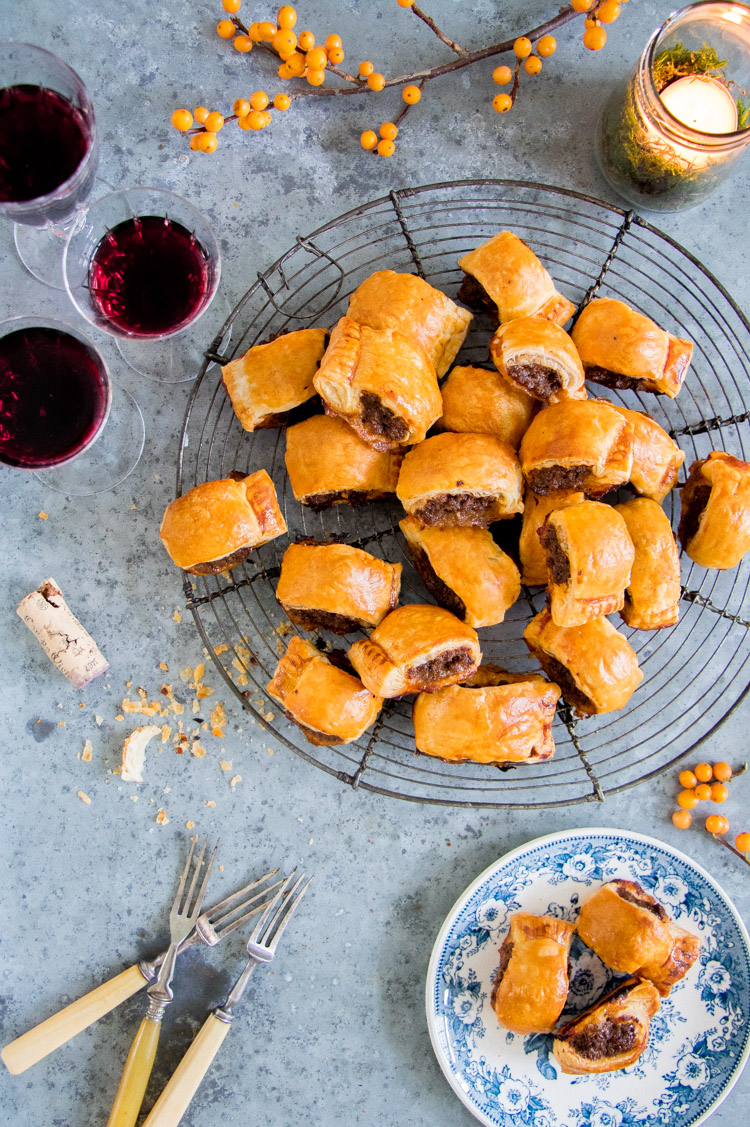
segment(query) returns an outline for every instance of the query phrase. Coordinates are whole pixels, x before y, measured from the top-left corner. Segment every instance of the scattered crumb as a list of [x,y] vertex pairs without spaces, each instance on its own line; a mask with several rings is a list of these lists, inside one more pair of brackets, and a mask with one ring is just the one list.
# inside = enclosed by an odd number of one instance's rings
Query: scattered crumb
[[94,717],[94,721],[97,726],[101,726],[103,722],[103,718],[99,715],[95,715]]
[[191,747],[191,751],[194,757],[201,758],[206,755],[206,750],[198,741],[194,741]]
[[218,738],[226,738],[223,729],[227,719],[226,712],[222,703],[219,701],[210,714],[210,719],[212,735]]
[[129,796],[131,801],[135,803],[136,802],[138,801],[139,796],[137,795],[133,795]]
[[85,709],[86,706],[84,702],[80,702],[79,704],[79,708],[81,709]]
[[125,683],[126,688],[130,688],[132,684],[132,682],[131,680],[127,680]]
[[230,779],[230,787],[234,788],[242,779],[241,775],[237,774]]
[[198,699],[204,699],[213,695],[214,689],[209,686],[201,685],[197,690],[197,695]]
[[216,802],[213,800],[204,800],[204,805],[208,807],[212,807],[212,808],[216,806]]
[[163,671],[168,672],[169,670],[168,664],[165,662],[160,662],[159,664],[159,668]]
[[157,824],[164,825],[169,824],[169,819],[167,815],[166,810],[160,809],[157,813],[155,820]]
[[83,802],[88,805],[91,804],[92,800],[86,793],[82,791],[78,791],[77,795],[81,800]]
[[189,820],[185,822],[185,827],[188,829],[193,829],[195,826],[195,822]]
[[120,714],[116,715],[115,719],[118,723],[124,721],[124,715]]
[[132,504],[131,505],[131,510],[135,510],[137,509],[137,505],[134,503]]
[[193,679],[193,671],[192,667],[183,667],[180,671],[180,678],[183,682],[188,683]]
[[313,845],[315,839],[311,838],[309,839],[308,840],[308,845],[311,846]]
[[58,726],[66,726],[66,722],[63,720],[62,720],[58,722]]
[[90,741],[87,739],[84,744],[83,749],[81,755],[82,760],[88,762],[92,761],[93,751],[93,747]]
[[197,699],[193,699],[192,706],[192,711],[195,716],[200,710],[200,704]]
[[184,713],[184,706],[180,702],[176,700],[172,700],[169,706],[175,715],[180,715]]
[[197,682],[201,681],[205,673],[205,663],[199,663],[195,668],[193,675],[193,680]]
[[264,719],[267,723],[271,723],[274,718],[274,714],[271,710],[267,713],[261,713]]
[[224,871],[224,867],[223,864],[220,864],[219,867],[219,871]]
[[48,519],[48,515],[45,511],[41,511],[38,513],[38,517],[43,520],[47,520]]
[[136,729],[128,736],[123,745],[121,774],[124,781],[142,783],[143,779],[142,774],[146,748],[151,739],[161,734],[161,729],[155,725],[147,725]]
[[182,615],[179,609],[176,609],[172,617],[176,623],[182,623]]
[[231,760],[220,760],[219,764],[222,771],[227,771],[231,770],[233,764]]
[[170,725],[164,724],[161,728],[161,743],[164,744],[168,741],[172,730]]
[[219,656],[229,650],[229,645],[223,643],[215,648],[214,653]]
[[267,748],[267,751],[270,756],[272,756],[274,755],[274,751],[271,747]]

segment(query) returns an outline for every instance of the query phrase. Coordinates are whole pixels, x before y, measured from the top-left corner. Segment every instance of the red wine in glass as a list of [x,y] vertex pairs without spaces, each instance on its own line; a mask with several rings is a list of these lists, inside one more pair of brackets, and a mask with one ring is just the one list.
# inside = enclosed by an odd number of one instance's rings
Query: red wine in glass
[[94,350],[73,335],[53,327],[25,327],[0,337],[0,462],[32,470],[54,466],[72,458],[92,442],[106,419],[110,398],[108,377],[103,363]]
[[92,302],[114,332],[144,338],[157,338],[173,333],[189,324],[204,306],[211,285],[208,254],[191,231],[178,222],[167,217],[147,215],[126,220],[117,224],[102,238],[94,251],[89,268],[88,286]]

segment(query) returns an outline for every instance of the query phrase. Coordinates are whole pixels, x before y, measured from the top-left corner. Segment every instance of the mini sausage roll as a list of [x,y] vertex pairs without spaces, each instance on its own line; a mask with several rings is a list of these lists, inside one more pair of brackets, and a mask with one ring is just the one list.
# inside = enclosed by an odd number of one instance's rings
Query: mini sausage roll
[[581,490],[595,498],[629,481],[633,462],[633,428],[629,421],[610,404],[600,400],[567,400],[546,407],[535,416],[523,438],[519,453],[524,474],[530,488],[539,494],[569,490]]
[[447,431],[493,435],[516,450],[537,408],[536,402],[531,396],[511,385],[496,372],[472,366],[456,366],[441,387],[443,413],[437,424],[440,429]]
[[196,575],[216,574],[233,567],[246,559],[254,549],[286,532],[287,526],[279,508],[273,483],[264,469],[238,479],[233,477],[202,483],[170,503],[165,511],[160,530],[162,543],[175,564]]
[[405,457],[399,475],[397,495],[407,512],[414,515],[424,524],[446,527],[465,526],[485,527],[492,522],[523,511],[522,494],[523,480],[518,459],[511,448],[492,435],[445,432],[431,437],[413,448]]
[[311,538],[291,544],[283,555],[276,596],[291,621],[308,630],[325,629],[338,634],[347,634],[362,629],[373,629],[398,603],[402,566],[383,561],[358,548],[342,543],[319,543]]
[[587,399],[584,383],[584,370],[572,339],[558,324],[537,316],[518,318],[500,325],[490,342],[490,353],[499,372],[515,387],[525,391],[536,399],[548,404],[567,399]]
[[317,511],[339,504],[356,505],[385,498],[395,493],[403,455],[401,451],[381,452],[366,443],[340,418],[323,415],[316,415],[287,429],[285,462],[295,499]]
[[672,626],[678,623],[681,593],[679,553],[669,520],[659,505],[649,498],[641,497],[616,506],[616,511],[623,517],[635,551],[635,556],[621,617],[628,626],[641,630],[652,630]]
[[416,517],[410,516],[399,523],[410,555],[423,582],[440,606],[451,611],[460,619],[476,629],[501,623],[507,611],[520,596],[520,579],[518,570],[510,557],[498,547],[489,531],[483,528],[462,527],[445,529],[423,525]]
[[359,738],[375,721],[382,706],[382,699],[368,691],[356,677],[333,664],[310,642],[295,635],[291,637],[286,652],[279,662],[266,691],[281,705],[286,716],[300,727],[310,744],[328,746],[350,742]]
[[445,609],[423,604],[410,604],[393,610],[375,630],[369,639],[355,643],[349,651],[349,659],[365,685],[374,693],[389,698],[425,691],[432,691],[465,680],[474,674],[482,657],[476,632]]
[[499,950],[500,962],[491,993],[491,1004],[500,1024],[511,1031],[521,1034],[552,1032],[563,1009],[568,991],[568,956],[575,925],[555,917],[539,916],[524,912],[516,912],[511,916],[509,933]]
[[675,485],[679,469],[685,460],[685,454],[663,429],[646,414],[612,404],[631,423],[634,434],[633,462],[631,470],[630,483],[639,494],[649,497],[660,504]]
[[343,417],[367,444],[378,450],[386,451],[420,442],[441,413],[442,403],[434,365],[422,348],[410,338],[393,329],[374,329],[360,325],[348,317],[342,317],[332,331],[329,345],[313,382],[325,405],[327,413]]
[[267,343],[251,347],[243,356],[222,367],[222,378],[234,410],[242,426],[247,431],[286,426],[295,410],[315,396],[313,379],[325,350],[328,337],[327,329],[302,329],[282,335]]
[[722,451],[712,451],[707,459],[694,462],[690,468],[688,479],[681,496],[681,515],[678,531],[679,540],[690,558],[702,567],[724,570],[736,566],[750,548],[750,464]]
[[555,625],[549,612],[546,608],[525,627],[524,636],[527,646],[539,662],[549,679],[560,686],[563,699],[581,716],[605,713],[624,708],[643,677],[634,651],[628,642],[604,616],[577,627],[559,627]]
[[577,491],[568,491],[548,494],[543,496],[537,495],[527,488],[524,497],[523,521],[519,542],[519,554],[521,565],[521,581],[528,586],[543,586],[547,584],[547,556],[538,535],[548,515],[553,511],[579,504],[585,500],[585,494]]
[[618,878],[606,884],[585,900],[581,907],[577,927],[580,937],[606,964],[619,973],[632,974],[651,981],[662,996],[667,996],[676,982],[683,978],[700,954],[701,940],[672,921],[663,906],[637,882]]
[[693,345],[690,341],[673,336],[662,329],[650,319],[621,301],[608,298],[599,298],[591,301],[582,311],[572,331],[572,338],[578,350],[587,378],[610,387],[663,394],[674,398],[682,386],[692,357]]
[[586,500],[577,505],[552,511],[539,532],[540,541],[546,552],[551,616],[556,626],[575,627],[623,608],[625,589],[630,583],[635,552],[624,518],[612,507],[599,502]]
[[417,751],[456,763],[467,760],[480,763],[535,762],[551,758],[555,750],[552,727],[560,689],[537,674],[514,675],[494,666],[481,666],[476,675],[464,684],[451,686],[432,693],[420,693],[413,705],[413,718]]
[[629,1067],[639,1059],[648,1044],[650,1021],[660,1007],[660,995],[652,983],[633,977],[623,982],[598,1002],[561,1027],[554,1036],[553,1053],[563,1073],[570,1075],[599,1074]]
[[562,325],[570,319],[575,311],[575,305],[557,291],[554,281],[532,250],[512,232],[502,231],[459,260],[458,265],[464,271],[465,277],[457,297],[471,308],[478,308],[490,311],[501,324],[514,318],[536,315]]
[[373,273],[352,293],[346,315],[359,324],[375,329],[395,329],[421,346],[434,365],[438,377],[442,377],[452,364],[464,341],[473,315],[458,306],[442,292],[415,275],[386,270]]

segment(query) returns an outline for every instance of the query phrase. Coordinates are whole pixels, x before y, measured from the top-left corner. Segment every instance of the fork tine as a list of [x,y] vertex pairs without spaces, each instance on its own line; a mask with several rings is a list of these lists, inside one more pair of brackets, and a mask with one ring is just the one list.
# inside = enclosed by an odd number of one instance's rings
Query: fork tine
[[[297,878],[294,884],[286,890],[283,899],[278,903],[273,911],[269,916],[266,926],[260,932],[259,938],[255,941],[257,945],[269,948],[270,944],[270,937],[278,921],[283,915],[286,907],[304,879],[305,874],[301,873]],[[290,874],[290,878],[295,874]]]
[[180,904],[187,877],[193,858],[195,847],[195,840],[192,839],[188,857],[181,876],[177,892],[171,910],[173,912],[179,909]]
[[[218,839],[208,862],[204,876],[198,892],[191,912],[189,912],[191,918],[195,918],[199,914],[212,868],[219,846]],[[189,911],[190,905],[189,899],[186,907]]]
[[199,872],[202,865],[208,841],[208,837],[206,836],[195,864],[192,877],[187,894],[183,903],[179,909],[180,915],[184,912],[186,907],[191,902],[196,881]]
[[[224,899],[213,906],[206,913],[210,921],[214,926],[222,921],[216,919],[217,914],[224,911],[231,904],[237,902],[237,907],[243,907],[239,902],[244,895],[278,873],[279,868],[270,871],[263,876],[250,883],[243,888],[231,894]],[[226,915],[232,915],[230,910]],[[264,891],[270,891],[269,888]]]
[[[238,925],[237,921],[227,923],[236,912],[243,912],[252,904],[268,896],[284,882],[280,880],[260,890],[240,904],[237,904],[217,919],[211,921],[211,925],[216,931],[220,931],[224,935],[235,929]],[[256,906],[248,915],[240,917],[243,922],[258,910]]]
[[285,880],[274,897],[270,902],[256,924],[249,938],[248,942],[257,943],[264,930],[267,922],[272,912],[274,912],[279,902],[282,898],[289,884],[292,880],[297,870],[296,865]]
[[300,882],[305,878],[303,873],[299,880],[283,902],[273,921],[277,926],[271,942],[271,951],[275,952],[276,947],[289,921],[299,904],[313,879],[312,875],[298,892]]

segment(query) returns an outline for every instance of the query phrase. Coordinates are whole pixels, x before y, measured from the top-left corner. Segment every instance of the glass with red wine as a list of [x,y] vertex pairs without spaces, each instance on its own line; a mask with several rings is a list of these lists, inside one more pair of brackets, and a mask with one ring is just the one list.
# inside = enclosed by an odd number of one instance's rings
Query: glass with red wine
[[122,357],[138,372],[160,382],[172,383],[195,379],[202,362],[207,340],[212,339],[202,325],[200,333],[194,328],[213,300],[220,279],[220,252],[216,237],[207,219],[191,203],[168,191],[147,188],[135,188],[114,192],[93,203],[68,241],[64,259],[64,274],[67,291],[80,313],[93,325],[114,336]]
[[128,393],[112,387],[104,360],[86,336],[62,322],[39,317],[15,317],[0,323],[0,463],[34,472],[46,485],[72,496],[84,496],[111,489],[125,479],[136,466],[143,448],[144,426],[139,407]]
[[98,165],[98,141],[93,106],[81,78],[64,62],[44,49],[25,43],[0,42],[0,211],[15,222],[14,238],[18,254],[27,269],[38,279],[56,288],[63,288],[61,265],[65,241],[92,189]]

